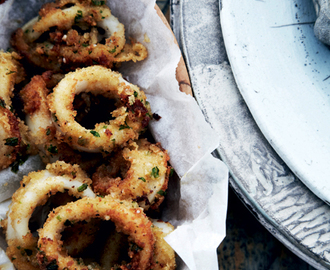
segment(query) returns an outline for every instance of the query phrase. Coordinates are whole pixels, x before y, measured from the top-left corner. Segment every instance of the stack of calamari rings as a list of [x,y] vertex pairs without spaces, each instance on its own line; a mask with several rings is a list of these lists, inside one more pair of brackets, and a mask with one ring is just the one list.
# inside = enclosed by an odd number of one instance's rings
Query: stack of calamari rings
[[169,156],[159,143],[153,143],[143,135],[153,117],[145,93],[137,86],[127,81],[113,68],[122,61],[141,61],[148,56],[145,46],[137,42],[126,43],[124,26],[114,17],[104,1],[92,0],[60,0],[53,3],[44,4],[37,17],[13,33],[11,41],[14,51],[10,53],[0,52],[0,83],[4,86],[0,90],[0,169],[4,169],[16,162],[23,148],[26,154],[39,154],[46,166],[44,170],[30,173],[24,177],[18,190],[14,193],[6,219],[0,223],[6,234],[8,256],[18,270],[45,269],[175,269],[175,253],[163,238],[175,229],[170,223],[150,218],[149,213],[159,211],[159,206],[163,202],[172,170],[168,163]]

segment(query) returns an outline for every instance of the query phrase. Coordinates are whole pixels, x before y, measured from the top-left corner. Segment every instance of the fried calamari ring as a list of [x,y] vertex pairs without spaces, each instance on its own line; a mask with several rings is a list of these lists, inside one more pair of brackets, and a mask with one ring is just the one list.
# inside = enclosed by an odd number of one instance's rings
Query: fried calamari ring
[[12,112],[8,109],[1,105],[5,103],[0,97],[0,166],[0,170],[6,168],[15,161],[20,148],[21,137],[19,127],[19,122]]
[[[32,63],[43,68],[57,71],[61,70],[62,65],[68,67],[75,63],[74,68],[84,63],[87,65],[92,64],[92,60],[97,61],[102,57],[108,56],[111,60],[116,53],[118,47],[118,54],[124,46],[126,41],[124,27],[111,13],[110,9],[104,5],[100,6],[90,5],[89,1],[68,1],[75,5],[68,7],[63,6],[64,3],[49,3],[40,9],[39,16],[33,19],[20,29],[15,32],[11,40],[12,46],[16,49]],[[104,37],[97,34],[97,27],[102,28],[106,35],[106,44],[96,44]],[[79,26],[83,34],[79,34],[77,30],[71,29],[74,25]],[[98,52],[93,52],[99,46],[104,47],[102,50],[102,55]],[[86,28],[92,28],[91,33],[86,32]],[[56,28],[54,32],[49,30]],[[114,61],[108,61],[109,65]]]
[[[110,220],[114,222],[117,230],[125,234],[129,235],[128,239],[136,248],[130,250],[129,254],[131,261],[120,269],[150,269],[152,264],[154,245],[154,236],[152,232],[151,223],[140,208],[132,208],[131,203],[127,201],[121,201],[106,195],[106,198],[84,198],[57,208],[49,216],[43,227],[39,232],[39,238],[38,245],[40,248],[40,252],[38,256],[40,264],[45,267],[50,263],[53,265],[57,265],[59,269],[66,269],[86,270],[90,268],[67,255],[66,251],[61,246],[61,232],[64,230],[65,224],[72,223],[93,218],[100,218],[104,220]],[[92,269],[98,269],[98,266]]]
[[101,154],[97,155],[89,155],[88,157],[71,148],[67,143],[62,142],[60,138],[57,138],[56,129],[51,117],[47,102],[47,96],[49,93],[49,88],[51,88],[65,76],[60,74],[53,74],[49,70],[41,75],[34,76],[28,84],[21,90],[20,95],[24,104],[25,120],[29,130],[27,131],[30,144],[35,145],[41,158],[45,164],[52,163],[58,160],[61,160],[71,164],[78,164],[83,169],[87,171],[98,163],[101,158]]
[[[151,219],[152,223],[152,230],[155,237],[155,243],[152,270],[174,270],[176,266],[175,257],[175,252],[170,246],[164,239],[164,237],[171,233],[175,229],[170,223],[159,220],[155,220]],[[114,266],[121,264],[121,260],[126,260],[122,253],[124,253],[125,247],[127,250],[127,236],[121,233],[114,231],[112,231],[106,242],[105,246],[101,253],[100,264],[103,269],[118,269]]]
[[169,222],[165,222],[160,220],[152,220],[153,224],[152,228],[156,239],[155,245],[154,258],[155,266],[154,264],[153,270],[172,270],[176,269],[175,254],[174,250],[171,247],[164,239],[164,238],[172,232],[173,232],[174,228]]
[[[58,1],[55,3],[49,3],[44,5],[39,12],[39,17],[33,19],[25,25],[22,29],[18,29],[14,34],[11,41],[12,45],[33,64],[40,67],[57,71],[62,70],[73,69],[77,67],[93,65],[96,63],[108,67],[112,67],[113,62],[134,61],[141,61],[147,57],[147,50],[141,43],[126,44],[124,25],[120,23],[116,17],[112,15],[110,10],[104,3],[92,1]],[[74,6],[66,7],[67,4],[71,4]]]
[[7,254],[18,269],[39,269],[35,256],[37,251],[37,238],[33,236],[28,226],[30,217],[37,206],[45,204],[49,197],[57,192],[63,192],[68,189],[70,195],[77,197],[95,197],[95,195],[89,187],[91,181],[79,167],[70,165],[63,162],[58,162],[47,165],[46,170],[28,173],[30,174],[24,177],[21,183],[21,187],[15,192],[12,198],[12,202],[7,213],[6,238],[8,245]]
[[[31,139],[31,142],[35,144],[42,153],[41,155],[44,159],[51,156],[56,153],[51,150],[57,147],[57,141],[53,142],[50,138],[51,128],[55,129],[51,118],[51,114],[48,108],[47,99],[47,95],[50,93],[46,86],[46,83],[43,77],[39,75],[32,77],[31,81],[26,85],[20,93],[24,106],[24,111],[26,116],[25,121],[29,129],[29,135]],[[54,162],[58,159],[52,159],[48,158],[47,162]]]
[[147,210],[150,207],[156,209],[164,199],[164,195],[167,188],[169,176],[171,168],[168,164],[169,158],[167,151],[162,148],[159,143],[155,144],[150,143],[145,139],[141,139],[136,142],[131,143],[110,160],[108,165],[101,165],[92,176],[94,192],[98,193],[102,195],[110,194],[121,199],[133,200],[138,202],[140,206]]
[[13,96],[14,85],[20,82],[24,79],[25,74],[24,70],[18,61],[21,57],[17,53],[13,52],[12,53],[0,51],[0,86],[1,84],[0,91],[0,98],[3,100],[0,100],[0,105],[6,105],[8,109],[11,104],[11,99]]
[[114,62],[118,63],[123,62],[134,61],[132,62],[140,61],[144,60],[147,57],[148,53],[146,47],[140,43],[132,41],[132,43],[130,44],[126,43],[124,47],[121,52],[114,57]]
[[[117,147],[122,145],[131,139],[137,139],[141,131],[146,128],[150,119],[150,108],[145,95],[138,87],[125,81],[120,74],[101,66],[94,66],[85,68],[67,74],[54,89],[53,93],[48,96],[48,101],[49,107],[53,115],[53,120],[57,129],[63,136],[65,141],[74,148],[81,151],[92,152],[110,152]],[[93,130],[87,129],[82,126],[75,120],[76,112],[73,107],[74,96],[82,92],[89,92],[95,95],[101,95],[107,98],[117,100],[117,109],[112,112],[112,116],[116,119],[101,123],[96,124]]]

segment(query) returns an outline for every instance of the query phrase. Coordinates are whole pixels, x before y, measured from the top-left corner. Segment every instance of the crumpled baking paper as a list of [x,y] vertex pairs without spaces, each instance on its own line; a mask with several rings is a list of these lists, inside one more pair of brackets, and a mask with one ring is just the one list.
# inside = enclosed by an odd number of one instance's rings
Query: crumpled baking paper
[[[228,178],[228,171],[223,162],[215,158],[211,154],[217,147],[219,143],[219,138],[206,121],[197,103],[192,97],[180,92],[178,84],[175,78],[175,72],[181,53],[175,42],[173,34],[163,23],[156,13],[154,0],[112,0],[107,3],[116,17],[125,25],[126,35],[144,44],[148,50],[148,58],[141,62],[123,64],[120,71],[124,77],[144,90],[151,105],[152,111],[162,117],[159,121],[151,121],[150,128],[155,140],[161,142],[162,146],[169,151],[170,161],[178,176],[177,181],[171,181],[162,218],[176,226],[176,230],[165,238],[179,255],[178,264],[178,270],[193,269],[213,270],[218,268],[216,249],[225,236],[225,225],[227,206]],[[9,46],[9,37],[12,32],[32,18],[36,16],[41,5],[49,1],[24,0],[20,1],[8,0],[0,6],[0,47],[6,50]],[[17,176],[9,170],[0,172],[0,179],[7,180],[0,182],[0,217],[3,218],[8,208],[9,198],[17,187],[23,173],[44,167],[36,156],[28,160]],[[0,247],[5,248],[3,235],[0,239]],[[2,255],[0,253],[0,268]]]

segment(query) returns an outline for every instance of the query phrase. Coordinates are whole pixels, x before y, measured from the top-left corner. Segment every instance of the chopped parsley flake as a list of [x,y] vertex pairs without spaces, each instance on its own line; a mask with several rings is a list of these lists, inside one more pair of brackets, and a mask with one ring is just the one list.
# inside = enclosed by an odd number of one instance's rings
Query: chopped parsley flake
[[55,113],[53,114],[54,122],[57,122],[58,120],[58,119]]
[[165,196],[166,194],[166,192],[162,190],[161,190],[156,193],[162,196]]
[[156,167],[152,168],[151,176],[155,178],[158,178],[159,176],[159,169],[156,165]]
[[109,53],[115,53],[116,51],[116,47],[111,50],[109,50]]
[[61,221],[62,219],[59,215],[56,217],[58,221]]
[[93,136],[98,137],[100,137],[100,135],[97,131],[91,130],[90,132]]
[[53,154],[57,154],[58,152],[58,150],[56,146],[54,146],[51,144],[48,148],[47,150],[49,150],[47,151]]
[[92,4],[96,6],[104,5],[105,3],[105,1],[92,0]]
[[0,106],[4,108],[5,108],[5,104],[4,100],[0,98]]
[[15,161],[10,165],[11,167],[11,171],[15,173],[17,173],[19,169],[19,165],[25,164],[23,163],[27,160],[28,156],[29,155],[18,153]]
[[120,125],[119,130],[128,129],[132,128],[131,127],[130,128],[126,122],[125,120],[125,125]]
[[17,137],[12,137],[5,139],[5,142],[6,140],[5,145],[11,146],[15,146],[18,145],[18,141],[19,141]]
[[77,191],[78,189],[78,192],[82,192],[87,189],[88,185],[85,183],[83,184],[79,187],[78,187]]
[[49,135],[50,135],[51,132],[49,128],[48,128],[46,132],[47,137]]
[[75,20],[75,23],[79,23],[77,22],[82,19],[83,15],[81,10],[78,10],[74,20]]
[[144,181],[142,182],[146,182],[146,179],[143,177],[139,177],[138,179]]

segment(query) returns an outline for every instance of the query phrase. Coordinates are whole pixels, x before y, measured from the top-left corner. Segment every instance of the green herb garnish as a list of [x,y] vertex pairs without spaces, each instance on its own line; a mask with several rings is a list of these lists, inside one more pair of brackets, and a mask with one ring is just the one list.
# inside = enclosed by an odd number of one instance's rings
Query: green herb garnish
[[74,19],[75,23],[79,23],[77,22],[82,19],[83,15],[82,11],[80,10],[78,10],[76,15]]
[[48,148],[47,150],[49,150],[47,151],[53,154],[57,154],[58,152],[58,150],[56,146],[54,146],[51,144]]
[[92,0],[92,4],[96,6],[100,6],[105,4],[105,1]]
[[12,137],[5,139],[5,142],[6,140],[5,145],[11,146],[15,146],[18,145],[19,139],[16,137]]
[[165,196],[166,194],[166,192],[162,190],[161,190],[156,193],[162,196]]
[[126,122],[125,120],[125,125],[120,125],[119,130],[128,129],[132,128],[131,127],[130,128]]
[[91,130],[90,132],[93,136],[98,137],[100,137],[100,135],[97,131]]
[[152,168],[151,176],[155,177],[153,178],[158,178],[159,176],[159,169],[156,165],[156,167]]
[[77,191],[78,189],[78,192],[82,192],[87,189],[88,185],[85,183],[83,184],[79,187],[78,187]]
[[5,101],[4,100],[0,98],[0,106],[4,108],[5,108]]
[[10,75],[11,74],[16,73],[16,71],[10,71],[6,73],[6,75]]

